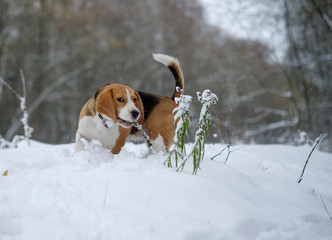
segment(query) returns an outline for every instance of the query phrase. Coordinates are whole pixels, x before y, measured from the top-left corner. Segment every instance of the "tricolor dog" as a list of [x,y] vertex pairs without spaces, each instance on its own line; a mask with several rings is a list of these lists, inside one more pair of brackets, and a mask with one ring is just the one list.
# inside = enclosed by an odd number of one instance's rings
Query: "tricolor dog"
[[175,88],[172,98],[138,91],[136,91],[126,85],[116,84],[108,84],[98,89],[93,97],[90,98],[83,107],[80,113],[77,132],[76,133],[76,141],[75,150],[79,151],[84,149],[84,139],[89,142],[93,139],[99,140],[104,147],[110,149],[113,154],[118,154],[128,138],[130,140],[137,140],[141,138],[140,132],[134,126],[134,121],[142,125],[143,129],[148,135],[151,141],[153,148],[157,151],[168,151],[174,139],[175,131],[174,115],[173,110],[177,106],[174,99],[182,94],[177,89],[184,89],[184,84],[183,75],[178,60],[170,56],[159,54],[153,54],[154,59],[168,67],[172,73],[175,79]]

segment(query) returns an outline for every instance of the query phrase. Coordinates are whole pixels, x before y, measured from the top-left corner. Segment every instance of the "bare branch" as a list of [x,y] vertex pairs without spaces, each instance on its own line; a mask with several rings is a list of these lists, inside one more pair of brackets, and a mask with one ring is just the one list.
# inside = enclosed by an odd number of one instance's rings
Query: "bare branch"
[[[74,70],[66,75],[62,76],[56,81],[46,87],[40,94],[32,103],[28,108],[27,111],[30,114],[34,111],[39,107],[41,103],[48,99],[54,89],[71,80],[77,76],[85,70],[87,70],[93,67],[93,63],[91,62],[87,62],[78,68]],[[4,136],[7,138],[11,138],[15,133],[19,127],[20,125],[20,121],[16,120],[10,127],[7,131],[6,135]]]
[[299,184],[302,181],[304,173],[305,170],[309,160],[313,152],[318,144],[325,134],[321,134],[316,140],[316,141],[307,159],[303,169],[300,177],[298,181]]
[[4,80],[0,75],[0,81],[14,94],[19,100],[21,98],[20,94],[19,94]]
[[332,217],[327,208],[324,201],[322,196],[320,195],[321,200],[324,207],[331,221],[332,221]]
[[[30,146],[30,141],[31,135],[33,131],[33,128],[30,127],[28,123],[29,115],[27,111],[26,102],[26,84],[25,79],[23,73],[24,72],[20,69],[21,78],[23,91],[23,96],[22,96],[15,91],[11,86],[0,77],[0,81],[4,83],[11,92],[19,99],[20,103],[20,107],[23,113],[23,117],[21,119],[21,123],[22,123],[24,128],[25,138],[29,146]],[[13,141],[15,145],[15,137]]]
[[260,96],[264,94],[270,94],[278,96],[284,98],[290,98],[292,97],[292,93],[290,92],[283,92],[273,89],[267,88],[263,88],[252,92],[245,95],[233,97],[226,100],[225,104],[231,104],[236,106],[237,105],[243,102],[245,102],[256,97]]
[[299,118],[294,118],[293,120],[289,121],[285,121],[285,120],[265,125],[257,129],[251,130],[246,130],[244,134],[245,137],[250,137],[258,135],[275,129],[286,127],[292,127],[297,125],[299,120],[297,119]]
[[314,0],[311,0],[312,5],[316,8],[316,10],[324,23],[325,23],[330,32],[332,32],[332,19],[325,13],[327,12],[323,12],[323,10],[318,6]]
[[24,76],[22,69],[20,69],[21,80],[22,82],[23,92],[23,96],[22,97],[26,99],[26,84]]
[[240,149],[244,147],[245,146],[242,146],[236,149],[232,150],[231,149],[231,136],[229,128],[229,124],[228,122],[227,129],[228,141],[228,145],[220,152],[214,156],[209,159],[214,160],[216,157],[220,155],[227,149],[228,151],[226,158],[224,163],[226,164],[228,160],[231,153]]

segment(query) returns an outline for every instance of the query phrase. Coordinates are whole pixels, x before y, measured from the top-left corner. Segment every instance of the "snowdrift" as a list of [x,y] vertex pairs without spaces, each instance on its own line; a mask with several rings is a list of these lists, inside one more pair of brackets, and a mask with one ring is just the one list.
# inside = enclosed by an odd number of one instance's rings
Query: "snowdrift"
[[[297,183],[306,159],[311,149],[309,146],[296,147],[283,145],[247,145],[232,154],[225,165],[225,155],[218,156],[214,161],[209,159],[226,146],[218,144],[207,144],[205,158],[197,175],[191,175],[192,166],[188,163],[183,172],[177,172],[162,165],[168,156],[157,154],[148,155],[146,146],[128,143],[119,155],[114,156],[97,145],[91,145],[87,152],[73,153],[74,144],[62,145],[48,145],[32,141],[32,148],[22,144],[16,149],[0,150],[0,239],[103,239],[182,239],[186,240],[205,239],[303,239],[332,239],[332,222],[326,210],[332,211],[332,154],[315,151],[310,160],[301,183]],[[8,170],[7,176],[1,175]]]

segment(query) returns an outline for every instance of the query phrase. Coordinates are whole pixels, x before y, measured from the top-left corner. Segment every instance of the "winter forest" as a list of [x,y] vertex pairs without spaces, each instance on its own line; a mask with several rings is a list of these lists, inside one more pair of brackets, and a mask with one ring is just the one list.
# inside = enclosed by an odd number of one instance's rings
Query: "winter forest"
[[[144,0],[140,1],[118,0],[107,1],[103,0],[88,1],[68,0],[55,1],[47,0],[0,0],[0,77],[19,93],[23,92],[20,68],[26,81],[26,103],[30,126],[34,128],[33,139],[48,143],[73,143],[80,110],[88,98],[92,96],[99,87],[107,83],[120,83],[128,85],[135,89],[170,96],[174,88],[174,81],[170,72],[152,59],[152,53],[163,53],[179,58],[184,74],[186,94],[195,96],[197,91],[211,89],[220,99],[213,109],[213,114],[210,142],[227,142],[229,137],[234,141],[249,143],[296,143],[300,132],[306,133],[311,140],[323,133],[328,134],[323,143],[324,148],[331,151],[332,121],[332,5],[330,0],[291,0],[265,1],[259,0],[237,1],[243,4],[237,10],[238,14],[256,6],[261,6],[254,19],[243,19],[243,26],[248,21],[258,20],[275,28],[282,26],[286,37],[277,45],[282,45],[284,52],[278,55],[268,41],[235,36],[216,24],[210,22],[204,5],[210,1],[186,0]],[[9,141],[16,135],[23,134],[21,119],[22,115],[19,99],[0,81],[0,135]],[[193,123],[198,122],[200,105],[198,101],[192,103]],[[223,21],[223,16],[218,16],[218,21]]]

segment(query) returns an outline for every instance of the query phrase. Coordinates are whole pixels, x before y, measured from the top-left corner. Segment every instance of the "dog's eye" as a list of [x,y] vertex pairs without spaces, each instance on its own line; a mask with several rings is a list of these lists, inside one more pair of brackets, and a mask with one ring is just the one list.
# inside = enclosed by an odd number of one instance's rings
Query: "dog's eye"
[[135,104],[137,100],[137,98],[134,98],[133,101]]
[[117,98],[117,101],[122,102],[124,102],[124,98],[120,97],[121,98]]

